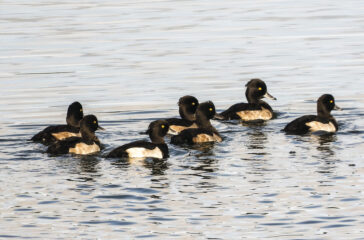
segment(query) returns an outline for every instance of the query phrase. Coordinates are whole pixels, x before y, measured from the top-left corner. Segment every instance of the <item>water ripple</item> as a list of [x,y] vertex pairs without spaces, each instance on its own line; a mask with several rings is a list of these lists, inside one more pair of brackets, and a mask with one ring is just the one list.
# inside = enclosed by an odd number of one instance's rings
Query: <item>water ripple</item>
[[133,222],[123,221],[117,221],[113,220],[107,221],[98,221],[94,220],[96,221],[84,221],[79,223],[81,224],[92,225],[103,224],[119,226],[125,226],[137,224]]
[[[0,211],[0,239],[20,238],[43,239],[49,236],[59,239],[129,239],[133,238],[174,239],[363,239],[362,226],[364,222],[362,195],[364,120],[362,84],[364,60],[363,6],[357,0],[325,1],[239,1],[119,1],[113,0],[97,1],[19,1],[3,0],[1,4],[1,44],[0,131]],[[212,100],[219,113],[236,103],[245,102],[245,83],[252,78],[262,78],[266,83],[269,91],[278,100],[263,99],[274,108],[275,118],[267,122],[245,123],[238,121],[212,121],[212,125],[221,133],[224,142],[191,146],[171,146],[169,135],[165,138],[171,157],[162,160],[148,159],[137,161],[103,158],[114,147],[136,140],[149,139],[145,132],[151,120],[179,117],[177,102],[180,97],[187,94],[196,96],[200,102]],[[49,125],[64,124],[68,105],[75,100],[82,102],[84,114],[95,114],[106,131],[95,132],[102,143],[102,151],[92,156],[51,156],[44,153],[47,147],[28,141],[34,134]],[[340,130],[335,134],[286,135],[281,131],[287,123],[302,115],[315,114],[317,98],[324,93],[332,93],[343,111],[332,111]]]
[[139,196],[131,195],[98,195],[100,196],[96,196],[95,198],[104,199],[129,199],[143,201],[148,199],[149,198]]

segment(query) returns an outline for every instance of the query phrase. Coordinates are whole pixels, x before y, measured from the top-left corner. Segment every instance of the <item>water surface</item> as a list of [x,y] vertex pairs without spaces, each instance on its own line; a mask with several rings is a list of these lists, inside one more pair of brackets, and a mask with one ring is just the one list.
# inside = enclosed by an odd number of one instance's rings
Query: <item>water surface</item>
[[[35,239],[246,239],[363,239],[364,209],[363,203],[364,165],[363,93],[364,59],[364,4],[359,0],[339,1],[286,1],[282,0],[245,2],[237,1],[90,1],[6,1],[1,2],[0,29],[1,38],[0,75],[0,220],[0,238]],[[170,145],[170,159],[124,162],[101,157],[118,145],[145,138],[141,133],[153,119],[178,116],[177,105],[178,98],[187,94],[195,95],[200,101],[213,100],[219,112],[238,102],[245,101],[244,86],[250,78],[260,78],[266,81],[269,90],[278,100],[269,102],[279,117],[262,125],[248,125],[235,122],[212,122],[224,137],[223,143],[187,148]],[[67,105],[76,100],[82,103],[86,114],[95,114],[107,131],[97,133],[105,148],[99,155],[82,157],[70,156],[49,157],[42,146],[28,141],[34,134],[50,124],[64,124]],[[279,131],[290,121],[303,114],[315,114],[315,101],[322,93],[332,93],[343,112],[333,112],[340,125],[339,133],[327,136],[288,136]]]

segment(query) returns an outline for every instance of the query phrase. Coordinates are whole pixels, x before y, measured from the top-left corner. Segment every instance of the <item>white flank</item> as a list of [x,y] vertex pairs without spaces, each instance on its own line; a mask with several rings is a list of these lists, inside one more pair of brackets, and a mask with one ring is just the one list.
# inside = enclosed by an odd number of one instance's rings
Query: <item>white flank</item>
[[52,133],[52,136],[56,138],[58,140],[63,140],[70,137],[81,137],[81,134],[80,133],[64,132],[59,132],[57,133]]
[[222,138],[219,136],[215,134],[213,134],[214,141],[218,142],[222,142]]
[[241,111],[236,113],[243,121],[262,120],[268,120],[272,118],[273,116],[271,112],[269,110],[262,107],[262,110],[251,110]]
[[79,154],[84,155],[93,153],[98,152],[100,151],[100,147],[95,143],[92,145],[88,145],[84,143],[78,143],[74,148],[70,148],[69,151],[69,153]]
[[182,131],[189,128],[198,128],[197,124],[193,123],[191,126],[187,127],[185,126],[171,125],[169,128],[168,134],[175,135],[177,135]]
[[306,123],[307,126],[311,128],[309,130],[312,132],[321,131],[332,132],[336,132],[336,128],[332,122],[327,123],[327,124],[316,121],[314,121]]
[[219,135],[213,134],[213,136],[212,136],[208,134],[199,134],[193,138],[193,140],[195,143],[212,142],[220,142],[222,141],[221,137],[217,136]]
[[145,148],[139,147],[134,147],[126,150],[126,151],[131,158],[143,158],[147,157],[158,158],[163,158],[163,155],[160,149],[158,148],[157,147],[151,150]]

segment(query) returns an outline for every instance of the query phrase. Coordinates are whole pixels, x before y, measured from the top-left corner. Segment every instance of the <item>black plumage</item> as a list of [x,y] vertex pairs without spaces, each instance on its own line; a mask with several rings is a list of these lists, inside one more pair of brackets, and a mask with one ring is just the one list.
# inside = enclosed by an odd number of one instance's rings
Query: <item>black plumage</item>
[[221,137],[217,130],[211,125],[210,120],[216,115],[215,108],[214,104],[210,101],[202,103],[198,106],[196,112],[196,123],[199,128],[192,128],[186,129],[181,132],[177,135],[171,138],[171,143],[176,144],[194,144],[194,143],[222,141]]
[[247,88],[245,93],[248,103],[238,103],[233,105],[229,108],[221,113],[217,119],[222,119],[226,120],[239,119],[244,121],[267,120],[271,119],[274,116],[273,111],[270,105],[261,99],[266,97],[275,100],[277,100],[267,92],[267,88],[265,82],[259,79],[251,79],[246,85]]
[[168,122],[164,120],[159,120],[151,122],[149,126],[147,131],[152,142],[142,141],[137,141],[122,145],[122,146],[118,147],[110,152],[106,157],[111,158],[132,158],[137,157],[144,158],[148,157],[157,158],[168,158],[169,154],[168,146],[165,144],[164,137],[168,133],[169,126]]
[[180,118],[172,118],[164,119],[168,122],[169,126],[169,130],[168,133],[173,134],[177,134],[186,128],[197,127],[195,123],[196,118],[195,117],[195,113],[197,108],[199,104],[198,100],[195,97],[187,95],[182,97],[181,97],[178,102]]
[[32,137],[31,140],[35,142],[39,142],[45,145],[48,145],[58,140],[62,140],[69,137],[76,136],[79,134],[80,124],[81,119],[82,121],[83,115],[83,109],[80,103],[76,101],[69,105],[66,119],[67,125],[59,125],[49,126]]
[[287,133],[292,134],[304,134],[310,132],[322,131],[327,132],[336,132],[338,129],[338,125],[334,117],[330,114],[332,110],[340,110],[340,108],[335,104],[335,100],[333,96],[329,94],[323,94],[317,101],[317,115],[306,115],[298,118],[287,124],[283,130]]
[[80,154],[89,154],[94,153],[100,151],[100,143],[99,139],[95,136],[95,131],[99,129],[104,129],[99,126],[97,118],[93,115],[86,115],[81,121],[80,125],[80,129],[81,137],[74,137],[68,138],[64,140],[58,141],[49,146],[46,153],[57,154],[65,154],[69,153]]
[[60,141],[58,141],[50,145],[47,150],[47,153],[56,154],[65,154],[69,153],[69,150],[76,147],[76,145],[82,142],[83,140],[82,138],[78,137],[71,137]]

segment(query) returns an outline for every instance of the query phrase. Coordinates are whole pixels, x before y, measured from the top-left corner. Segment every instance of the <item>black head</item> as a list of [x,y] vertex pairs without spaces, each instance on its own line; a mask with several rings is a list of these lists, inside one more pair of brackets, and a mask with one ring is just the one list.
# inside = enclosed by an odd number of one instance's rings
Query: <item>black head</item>
[[342,110],[335,104],[335,100],[334,97],[330,94],[323,94],[317,101],[317,107],[318,115],[327,114],[328,114],[333,110]]
[[207,118],[209,120],[213,118],[215,116],[216,112],[215,107],[212,101],[208,101],[200,104],[199,105],[196,111],[196,115],[198,115],[197,119],[198,118],[204,117]]
[[195,120],[195,116],[194,115],[199,104],[198,100],[195,97],[187,95],[182,97],[181,97],[178,102],[179,110],[180,115],[182,119],[186,119],[191,121]]
[[80,121],[82,120],[83,116],[83,110],[82,105],[78,102],[76,101],[69,105],[67,113],[66,121],[68,125],[76,127],[80,127]]
[[147,131],[152,141],[152,142],[159,143],[164,142],[163,138],[167,133],[169,129],[169,125],[167,121],[163,120],[157,120],[150,123]]
[[265,97],[273,100],[277,100],[267,92],[267,87],[264,81],[263,81],[259,79],[251,79],[246,85],[247,89],[246,90],[246,97],[249,103],[253,103],[256,102]]
[[81,132],[83,131],[94,132],[99,129],[101,130],[105,130],[103,128],[99,126],[98,121],[96,117],[97,116],[91,115],[87,115],[81,120],[80,124]]

